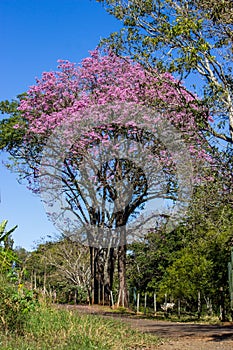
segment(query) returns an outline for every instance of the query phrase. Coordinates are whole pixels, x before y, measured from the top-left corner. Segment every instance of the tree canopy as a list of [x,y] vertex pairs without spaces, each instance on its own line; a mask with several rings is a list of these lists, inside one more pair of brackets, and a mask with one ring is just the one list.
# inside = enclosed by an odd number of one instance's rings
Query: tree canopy
[[[104,192],[100,194],[102,200],[116,203],[116,190],[112,177],[117,165],[116,161],[103,167],[103,158],[99,158],[99,164],[102,168],[99,174],[93,173],[96,171],[87,156],[91,154],[96,158],[98,153],[103,157],[103,144],[110,154],[112,158],[117,157],[113,150],[130,159],[133,153],[139,155],[139,150],[132,149],[139,144],[149,151],[151,157],[159,163],[168,177],[163,181],[171,182],[175,172],[172,152],[177,150],[167,150],[167,144],[172,142],[173,135],[169,137],[169,131],[164,130],[158,141],[158,125],[167,121],[182,132],[182,137],[187,144],[188,151],[193,159],[209,160],[207,148],[202,146],[205,142],[198,128],[198,119],[201,118],[207,121],[209,117],[205,110],[199,105],[199,101],[193,96],[176,80],[168,73],[159,73],[156,68],[153,75],[147,71],[139,64],[135,64],[127,58],[120,58],[112,53],[101,55],[99,51],[93,51],[91,56],[83,60],[79,67],[67,61],[59,61],[59,70],[55,72],[45,72],[40,80],[30,88],[26,95],[21,96],[18,109],[12,113],[12,118],[1,121],[2,148],[8,150],[18,159],[17,164],[22,170],[22,177],[28,179],[30,188],[36,192],[41,184],[41,179],[43,172],[41,165],[44,147],[50,144],[52,149],[47,152],[51,166],[60,157],[61,173],[56,173],[56,177],[60,176],[62,187],[66,187],[66,202],[69,206],[68,210],[75,211],[82,224],[93,222],[98,212],[102,216],[97,225],[106,224],[106,216],[93,201],[93,193],[90,193],[90,179],[88,180],[89,202],[84,197],[77,181],[77,173],[84,158],[88,166],[82,171],[82,176],[92,173],[91,183],[97,175],[97,181],[93,188],[94,192],[98,188]],[[134,178],[133,193],[132,200],[126,203],[125,220],[149,197],[149,189],[144,188],[144,196],[140,196],[139,182],[143,187],[142,171],[146,172],[146,165],[140,157],[141,175],[132,166],[128,160],[124,165],[118,161],[118,167],[126,167],[124,176],[128,183]],[[171,189],[159,190],[152,196],[171,195],[171,199],[176,199],[177,188],[169,185]],[[108,220],[109,225],[117,219],[115,210]],[[124,139],[130,142],[120,150]],[[148,105],[151,109],[151,115],[143,108]],[[49,183],[46,179],[46,172],[44,184],[47,189]],[[4,103],[2,111],[10,107]],[[51,195],[50,203],[55,199]],[[158,180],[151,178],[151,183]],[[106,145],[112,145],[109,150]],[[80,208],[86,206],[86,211]],[[19,136],[15,138],[16,131]],[[147,173],[152,172],[152,167]],[[60,154],[59,148],[63,149]]]
[[160,1],[154,0],[128,0],[96,0],[103,3],[107,11],[123,22],[123,27],[121,31],[112,33],[109,38],[104,41],[118,54],[128,54],[135,60],[144,64],[149,69],[153,69],[156,65],[161,70],[169,71],[179,75],[185,81],[190,73],[194,73],[193,79],[196,83],[198,77],[197,91],[199,90],[204,103],[209,109],[211,115],[215,117],[215,123],[200,121],[200,127],[209,135],[213,135],[215,140],[223,140],[230,144],[233,142],[232,63],[233,12],[232,1],[225,0],[221,1],[214,0],[196,1],[183,0],[179,1],[164,0]]

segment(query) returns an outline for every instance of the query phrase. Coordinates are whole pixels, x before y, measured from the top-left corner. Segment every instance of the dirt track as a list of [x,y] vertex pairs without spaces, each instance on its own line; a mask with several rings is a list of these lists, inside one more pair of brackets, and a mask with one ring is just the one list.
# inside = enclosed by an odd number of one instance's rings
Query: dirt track
[[233,324],[223,325],[195,324],[189,323],[177,323],[165,321],[160,321],[140,318],[129,315],[111,314],[98,307],[93,307],[77,305],[78,306],[70,306],[70,308],[74,309],[81,313],[98,314],[104,317],[112,317],[120,319],[124,322],[144,332],[148,332],[166,339],[166,341],[161,345],[156,348],[159,350],[233,350]]

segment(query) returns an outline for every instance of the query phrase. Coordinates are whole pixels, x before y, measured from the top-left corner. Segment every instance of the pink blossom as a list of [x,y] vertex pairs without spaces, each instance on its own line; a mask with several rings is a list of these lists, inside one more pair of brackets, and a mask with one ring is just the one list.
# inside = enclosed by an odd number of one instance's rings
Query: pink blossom
[[[51,132],[64,123],[71,126],[70,133],[73,134],[72,126],[78,125],[85,120],[86,116],[85,112],[92,107],[92,120],[99,123],[99,129],[106,129],[106,120],[108,125],[108,131],[114,131],[109,123],[109,116],[114,115],[114,125],[120,125],[124,122],[131,135],[136,135],[141,122],[149,130],[158,122],[161,116],[184,133],[191,143],[190,153],[203,158],[206,151],[200,151],[201,136],[198,132],[198,127],[195,116],[199,109],[197,101],[170,73],[160,73],[155,70],[153,75],[145,70],[140,64],[136,64],[128,58],[119,58],[111,52],[101,55],[98,50],[90,51],[90,57],[84,58],[80,65],[64,60],[58,60],[58,70],[53,72],[43,72],[41,79],[36,79],[36,84],[30,87],[25,99],[21,101],[19,108],[27,122],[28,126],[27,143],[34,134],[38,134],[47,138]],[[99,140],[103,143],[108,142],[107,136],[87,128],[85,139],[79,141],[79,149],[93,140]],[[136,104],[140,107],[148,105],[155,113],[142,115],[140,124],[137,120]],[[107,107],[102,114],[94,109],[102,105]],[[127,105],[127,109],[122,110],[121,103]],[[200,110],[205,118],[211,118]],[[13,128],[18,128],[17,123]]]
[[16,124],[12,127],[15,129],[19,129],[20,127],[20,125],[18,124]]

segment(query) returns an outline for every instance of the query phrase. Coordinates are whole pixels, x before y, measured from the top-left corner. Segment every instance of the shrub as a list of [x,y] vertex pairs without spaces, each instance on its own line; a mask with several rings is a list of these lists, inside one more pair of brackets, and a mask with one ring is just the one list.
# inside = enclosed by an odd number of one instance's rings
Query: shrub
[[19,286],[15,285],[11,282],[4,276],[0,276],[0,323],[2,331],[6,334],[12,332],[19,334],[23,334],[25,323],[27,321],[28,313],[36,307],[37,301],[37,297],[34,292],[27,289],[20,285]]

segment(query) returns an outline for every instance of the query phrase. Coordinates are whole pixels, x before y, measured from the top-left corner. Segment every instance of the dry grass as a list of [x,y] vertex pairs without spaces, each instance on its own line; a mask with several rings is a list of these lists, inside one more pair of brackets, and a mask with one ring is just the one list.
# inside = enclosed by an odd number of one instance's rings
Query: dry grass
[[38,309],[37,312],[32,313],[31,317],[26,327],[25,333],[23,337],[5,336],[0,336],[0,346],[1,350],[46,350],[50,349],[61,350],[87,350],[91,349],[104,350],[110,349],[115,350],[150,349],[156,349],[159,342],[157,337],[131,329],[130,326],[126,325],[119,320],[105,319],[99,316],[93,315],[81,315],[71,310],[58,310],[44,307]]

